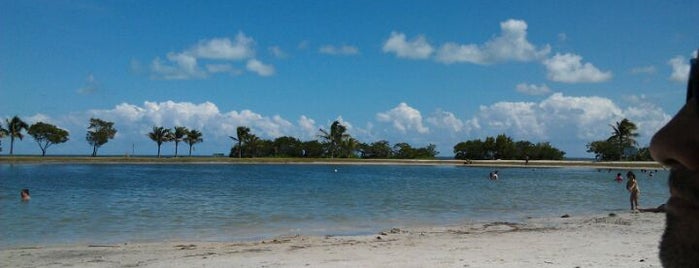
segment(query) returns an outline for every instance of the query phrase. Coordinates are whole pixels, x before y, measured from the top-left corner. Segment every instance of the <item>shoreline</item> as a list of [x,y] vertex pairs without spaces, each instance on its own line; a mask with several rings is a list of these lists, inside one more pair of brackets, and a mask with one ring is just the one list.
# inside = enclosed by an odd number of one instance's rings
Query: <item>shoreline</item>
[[526,168],[567,168],[574,167],[608,169],[664,169],[662,165],[654,161],[601,161],[579,160],[531,160],[527,163],[523,160],[472,160],[468,161],[462,160],[424,160],[402,159],[338,159],[316,158],[235,158],[210,156],[194,157],[166,157],[158,158],[154,157],[106,156],[91,157],[87,156],[0,156],[0,164],[121,164],[298,164],[321,165],[424,165],[447,166],[480,167],[503,167]]
[[69,265],[97,267],[131,266],[146,267],[192,267],[199,266],[228,267],[416,267],[538,267],[549,265],[557,267],[617,267],[660,266],[658,256],[658,243],[664,227],[664,213],[621,213],[617,215],[574,216],[569,218],[552,218],[530,219],[523,223],[498,222],[407,228],[394,228],[370,235],[342,236],[310,236],[292,235],[257,241],[200,242],[196,241],[168,241],[149,243],[138,243],[42,246],[26,248],[10,248],[0,250],[0,255],[8,266],[33,267],[59,267]]

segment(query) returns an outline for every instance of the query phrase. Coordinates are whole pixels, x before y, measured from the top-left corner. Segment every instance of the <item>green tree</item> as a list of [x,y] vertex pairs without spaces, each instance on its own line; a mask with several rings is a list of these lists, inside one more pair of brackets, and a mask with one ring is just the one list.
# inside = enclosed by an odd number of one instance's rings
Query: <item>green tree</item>
[[304,157],[308,157],[315,158],[324,157],[325,155],[324,145],[317,140],[312,140],[310,141],[306,141],[302,143],[302,154]]
[[95,118],[91,118],[86,137],[87,142],[93,147],[93,150],[91,156],[96,157],[98,148],[107,143],[109,140],[114,138],[117,132],[117,131],[114,127],[114,123]]
[[176,126],[173,133],[172,134],[172,141],[174,141],[175,145],[175,157],[179,156],[178,155],[178,146],[181,141],[186,137],[189,132],[188,128],[181,126]]
[[156,142],[158,150],[157,151],[157,157],[160,158],[161,154],[161,147],[162,143],[172,141],[173,139],[172,131],[170,129],[162,127],[154,126],[151,132],[147,134],[149,138],[155,142]]
[[356,157],[356,151],[358,150],[360,142],[352,137],[349,137],[345,139],[341,140],[340,153],[339,157],[352,158]]
[[453,152],[455,155],[455,159],[467,160],[472,159],[486,159],[486,155],[484,149],[484,143],[479,139],[471,140],[459,143],[454,146]]
[[495,150],[494,157],[497,159],[513,159],[515,151],[515,145],[512,139],[504,134],[500,134],[495,138],[495,142],[494,146]]
[[10,150],[10,155],[13,155],[13,151],[15,138],[19,138],[21,141],[23,138],[22,130],[27,130],[29,126],[17,116],[15,116],[11,119],[6,119],[7,131],[7,132],[10,137],[10,143],[11,141]]
[[537,143],[534,147],[532,158],[533,159],[559,160],[561,160],[564,158],[565,152],[553,147],[550,143],[546,142],[540,142],[542,143]]
[[249,152],[249,156],[254,158],[258,156],[257,154],[260,146],[262,145],[262,140],[254,134],[250,134],[246,136],[246,137],[244,145],[248,151]]
[[192,149],[195,144],[203,142],[203,137],[202,139],[203,134],[199,131],[194,129],[188,131],[185,138],[184,137],[184,142],[188,144],[189,146],[189,156],[193,155],[192,154]]
[[601,140],[597,141],[594,141],[586,145],[588,149],[587,152],[595,154],[595,159],[599,161],[605,161],[616,160],[620,158],[619,150],[616,146],[607,140]]
[[[250,134],[250,128],[243,126],[238,126],[236,130],[236,137],[230,136],[229,137],[233,140],[237,142],[237,147],[237,152],[238,158],[242,158],[243,152],[243,144]],[[235,149],[236,147],[235,147],[230,151],[232,151],[230,155],[232,157],[233,153],[233,149]]]
[[362,157],[372,159],[372,158],[381,159],[386,159],[390,158],[392,154],[392,150],[390,145],[388,141],[384,140],[380,140],[369,145],[364,144],[360,146],[362,149]]
[[350,137],[346,132],[347,128],[338,121],[335,121],[331,124],[330,131],[327,131],[323,129],[320,129],[321,134],[318,136],[327,144],[328,148],[331,158],[334,158],[336,154],[340,151],[340,147],[343,141],[344,140]]
[[37,122],[28,128],[28,134],[32,136],[35,140],[39,146],[42,152],[42,156],[45,156],[47,148],[54,144],[59,144],[68,141],[69,134],[66,130],[59,128],[54,125],[46,123],[41,122]]
[[415,150],[410,144],[403,142],[402,143],[398,143],[393,146],[393,152],[394,158],[401,159],[412,159],[415,154],[414,150]]
[[484,142],[478,139],[461,142],[454,146],[455,159],[460,159],[464,160],[471,159],[476,159],[480,160],[497,158],[500,159],[525,159],[529,156],[529,159],[541,159],[554,160],[563,159],[564,152],[552,146],[547,142],[534,144],[528,141],[514,141],[508,136],[502,134],[494,138],[488,136]]
[[274,156],[285,157],[298,157],[303,155],[303,149],[302,142],[296,138],[288,136],[285,136],[277,138],[273,141],[274,151]]
[[629,120],[625,118],[621,121],[610,126],[613,128],[612,136],[607,141],[611,142],[616,145],[619,152],[619,160],[623,160],[624,156],[625,156],[624,152],[626,148],[635,148],[635,145],[637,145],[635,138],[639,136],[637,132],[637,127],[634,123]]
[[2,141],[1,139],[8,135],[9,133],[7,129],[6,129],[0,124],[0,152],[2,152]]

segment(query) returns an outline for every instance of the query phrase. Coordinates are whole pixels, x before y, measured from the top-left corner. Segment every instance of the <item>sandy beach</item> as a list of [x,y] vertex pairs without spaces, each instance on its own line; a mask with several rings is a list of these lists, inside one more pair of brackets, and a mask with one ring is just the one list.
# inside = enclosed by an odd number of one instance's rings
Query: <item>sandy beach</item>
[[543,219],[531,219],[524,223],[475,223],[456,226],[434,226],[408,229],[398,227],[371,235],[355,236],[302,236],[292,235],[260,241],[236,242],[212,242],[180,241],[174,242],[74,245],[3,249],[0,254],[4,267],[254,267],[660,267],[658,256],[658,243],[664,227],[664,213],[623,213],[618,215],[608,215]]

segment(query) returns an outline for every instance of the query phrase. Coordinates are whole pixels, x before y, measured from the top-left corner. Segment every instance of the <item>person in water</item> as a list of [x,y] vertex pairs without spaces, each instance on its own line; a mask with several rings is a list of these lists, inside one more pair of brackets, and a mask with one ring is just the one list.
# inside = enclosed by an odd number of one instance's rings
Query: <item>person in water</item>
[[628,179],[626,187],[629,192],[630,192],[630,199],[631,209],[632,211],[636,211],[639,209],[638,204],[638,198],[640,194],[640,189],[639,189],[637,180],[635,175],[633,172],[629,171],[627,174],[627,179]]
[[498,171],[496,170],[497,171],[490,172],[489,177],[490,180],[497,180],[498,178]]
[[665,205],[666,217],[665,231],[662,236],[659,248],[659,256],[663,267],[699,267],[699,213],[699,62],[696,55],[691,61],[686,98],[686,102],[672,119],[652,137],[650,144],[650,151],[653,159],[671,169],[668,181],[670,196]]
[[31,198],[29,192],[29,190],[25,188],[21,190],[20,195],[22,201],[29,201]]
[[623,177],[622,177],[621,173],[617,173],[615,180],[616,182],[621,183],[623,181]]

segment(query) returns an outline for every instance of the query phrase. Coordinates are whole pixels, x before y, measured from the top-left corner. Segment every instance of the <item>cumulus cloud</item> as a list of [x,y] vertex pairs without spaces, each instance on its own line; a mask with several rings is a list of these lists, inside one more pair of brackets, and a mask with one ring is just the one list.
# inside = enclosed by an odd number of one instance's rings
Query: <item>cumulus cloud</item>
[[590,63],[582,63],[582,57],[578,55],[569,53],[563,54],[556,53],[556,55],[543,61],[548,73],[547,75],[550,80],[558,82],[570,83],[593,82],[603,82],[612,78],[612,73],[609,71],[603,72]]
[[303,115],[304,116],[301,116],[297,122],[304,136],[299,138],[304,138],[313,137],[318,134],[318,129],[319,129],[316,125],[314,120]]
[[423,119],[420,111],[409,106],[405,103],[401,103],[394,108],[390,110],[385,112],[381,112],[376,115],[376,119],[380,122],[388,122],[392,123],[393,127],[403,133],[410,131],[414,131],[418,133],[424,134],[429,132],[429,128],[425,127],[423,124]]
[[249,59],[247,63],[246,67],[248,71],[254,72],[261,76],[270,76],[274,74],[275,70],[273,66],[265,64],[255,59]]
[[[165,60],[157,57],[151,62],[150,69],[153,78],[158,79],[172,80],[201,79],[208,78],[211,74],[223,73],[240,74],[240,71],[232,66],[231,62],[247,61],[246,69],[261,76],[269,76],[275,73],[272,65],[265,65],[255,58],[255,41],[241,32],[237,34],[234,40],[227,38],[216,38],[201,40],[189,49],[179,52],[168,52]],[[198,63],[205,61],[205,68],[201,68]]]
[[433,54],[434,49],[426,40],[424,36],[419,36],[409,41],[406,38],[405,34],[397,32],[392,32],[389,38],[384,42],[382,50],[386,53],[394,53],[398,58],[419,59],[427,59]]
[[232,41],[228,38],[215,38],[207,40],[201,40],[189,51],[192,55],[199,58],[221,60],[241,60],[254,57],[255,52],[253,48],[254,42],[252,38],[248,37],[241,32],[237,34],[234,41]]
[[159,58],[154,59],[151,65],[151,69],[155,78],[170,80],[195,79],[199,79],[207,77],[207,73],[199,68],[197,63],[197,59],[191,55],[186,53],[171,53],[173,52],[167,54],[167,61],[163,61]]
[[346,56],[355,55],[359,54],[359,50],[357,47],[353,46],[346,45],[338,46],[328,45],[324,45],[319,48],[319,51],[321,54],[336,55]]
[[687,59],[682,56],[677,56],[668,61],[668,65],[670,65],[672,69],[672,74],[671,72],[670,80],[684,83],[688,80],[690,70],[690,66]]
[[541,48],[537,48],[527,40],[527,25],[525,21],[511,19],[500,23],[501,34],[481,45],[475,44],[459,44],[451,42],[442,45],[437,53],[436,58],[438,61],[446,64],[463,62],[479,64],[487,64],[505,61],[530,61],[544,58],[551,50],[549,44]]
[[610,134],[609,125],[624,118],[628,118],[639,126],[640,133],[639,144],[647,143],[651,136],[672,117],[657,106],[645,101],[634,102],[628,108],[622,108],[609,99],[595,96],[583,97],[566,96],[561,93],[555,93],[538,103],[530,102],[500,102],[485,106],[481,106],[478,113],[471,119],[466,122],[471,125],[465,128],[492,136],[503,132],[518,139],[526,139],[534,141],[550,141],[554,144],[577,144],[578,148],[593,140],[606,139]]
[[549,94],[551,91],[547,85],[545,84],[539,85],[531,84],[521,83],[517,85],[516,86],[516,91],[526,94],[531,95],[542,95]]
[[493,131],[500,133],[507,133],[519,137],[530,137],[547,138],[546,128],[543,122],[541,122],[541,118],[537,117],[536,104],[529,102],[499,102],[489,106],[481,106],[478,115],[478,120],[485,123],[487,127]]
[[465,125],[462,121],[456,117],[454,113],[449,112],[440,110],[438,110],[429,116],[426,120],[429,124],[437,128],[446,129],[452,132],[459,132],[463,130]]

